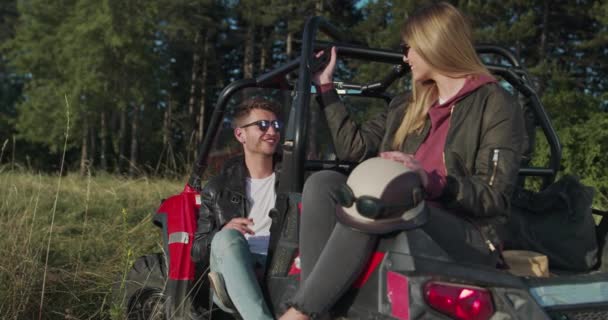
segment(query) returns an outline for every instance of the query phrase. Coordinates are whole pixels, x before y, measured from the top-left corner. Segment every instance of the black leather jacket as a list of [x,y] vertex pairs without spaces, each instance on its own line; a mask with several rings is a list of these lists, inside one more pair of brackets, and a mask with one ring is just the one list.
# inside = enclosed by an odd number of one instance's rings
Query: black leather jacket
[[[239,156],[230,159],[225,163],[219,175],[210,179],[201,192],[201,203],[194,240],[191,251],[191,256],[194,262],[208,262],[209,250],[213,236],[228,222],[233,218],[242,217],[247,217],[251,206],[246,195],[246,178],[249,174],[245,164],[243,156]],[[279,166],[275,164],[275,174]],[[278,176],[276,181],[279,181]]]

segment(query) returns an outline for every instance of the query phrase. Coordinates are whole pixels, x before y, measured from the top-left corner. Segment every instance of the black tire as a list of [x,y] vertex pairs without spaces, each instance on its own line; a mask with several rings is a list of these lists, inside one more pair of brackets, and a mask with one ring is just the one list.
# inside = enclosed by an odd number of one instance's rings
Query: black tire
[[167,269],[164,256],[161,252],[140,257],[135,261],[131,269],[127,274],[124,282],[118,283],[115,292],[114,301],[119,304],[124,311],[125,319],[134,320],[165,320],[165,310],[166,296],[164,293],[167,280]]

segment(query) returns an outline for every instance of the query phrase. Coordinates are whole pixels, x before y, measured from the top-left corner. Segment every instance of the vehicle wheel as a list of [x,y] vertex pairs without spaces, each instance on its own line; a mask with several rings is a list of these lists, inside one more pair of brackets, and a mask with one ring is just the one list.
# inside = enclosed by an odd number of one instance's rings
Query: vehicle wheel
[[125,312],[126,319],[133,320],[149,320],[147,319],[160,320],[165,319],[165,307],[166,297],[164,293],[164,289],[166,285],[167,275],[164,256],[160,253],[156,253],[140,257],[134,263],[131,269],[127,274],[124,282],[119,283],[115,296],[115,300]]
[[133,295],[127,306],[127,319],[132,320],[165,320],[165,310],[164,305],[166,301],[166,298],[162,291],[158,290],[158,288],[142,288]]

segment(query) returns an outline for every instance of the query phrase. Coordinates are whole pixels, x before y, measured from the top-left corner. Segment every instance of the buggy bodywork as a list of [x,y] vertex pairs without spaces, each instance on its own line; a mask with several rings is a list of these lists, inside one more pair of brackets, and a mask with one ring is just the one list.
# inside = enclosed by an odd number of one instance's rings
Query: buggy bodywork
[[[333,45],[337,47],[340,58],[377,62],[395,66],[381,81],[364,84],[335,83],[340,95],[374,98],[388,102],[392,96],[385,89],[407,72],[400,53],[388,50],[375,49],[355,44],[336,28],[320,17],[313,17],[305,24],[299,57],[255,78],[236,81],[227,86],[220,94],[198,157],[187,185],[181,193],[164,200],[154,217],[154,223],[162,229],[164,253],[142,257],[137,261],[128,276],[123,300],[129,318],[206,319],[214,312],[209,301],[209,292],[204,270],[198,270],[190,256],[199,208],[204,172],[208,169],[211,151],[224,121],[227,105],[234,96],[246,89],[262,88],[292,91],[292,100],[281,145],[282,169],[277,191],[276,209],[271,212],[273,224],[264,289],[275,312],[280,310],[280,304],[297,283],[298,270],[293,260],[297,259],[299,202],[305,178],[311,172],[324,169],[336,170],[348,173],[356,164],[333,159],[309,159],[306,148],[310,133],[311,75],[314,51]],[[548,278],[519,277],[502,270],[451,262],[445,253],[421,230],[411,230],[408,235],[381,242],[367,268],[351,290],[338,304],[337,311],[348,318],[401,319],[591,319],[608,318],[608,274],[598,271],[585,274],[565,275]],[[526,72],[512,53],[503,47],[477,46],[478,54],[490,57],[485,60],[488,67],[520,100],[527,120],[526,128],[530,143],[520,173],[522,185],[526,177],[538,177],[544,187],[553,182],[560,167],[561,151],[559,140]],[[530,167],[530,157],[534,150],[537,132],[541,132],[551,148],[547,167]],[[606,237],[608,221],[603,220],[596,229],[601,245]],[[460,298],[463,292],[470,294],[455,304],[448,304],[449,297]],[[319,31],[328,36],[331,41],[315,41]],[[297,81],[289,81],[288,75],[297,72]],[[598,270],[605,270],[604,264],[598,263]]]

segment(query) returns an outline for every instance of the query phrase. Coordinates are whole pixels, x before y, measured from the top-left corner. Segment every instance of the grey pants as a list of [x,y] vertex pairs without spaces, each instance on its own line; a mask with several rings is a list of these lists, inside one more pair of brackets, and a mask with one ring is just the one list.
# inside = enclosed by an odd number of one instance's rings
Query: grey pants
[[[346,182],[347,177],[334,171],[321,171],[310,176],[305,184],[302,197],[302,210],[300,232],[301,284],[296,294],[288,304],[299,311],[315,318],[327,312],[354,282],[366,264],[378,241],[379,236],[357,231],[336,222],[335,211],[336,204],[330,193],[336,186]],[[443,210],[431,208],[430,220],[421,228],[456,261],[494,265],[495,261],[477,228],[466,220]]]

